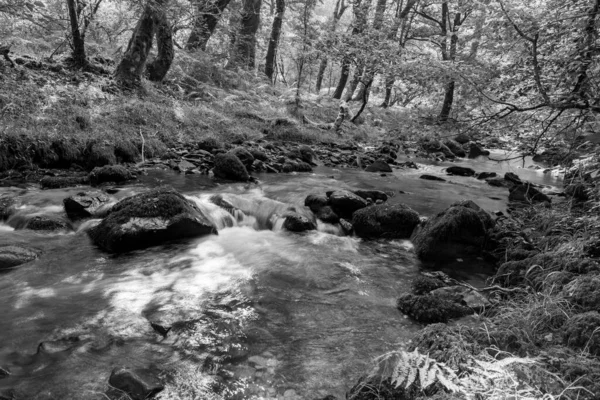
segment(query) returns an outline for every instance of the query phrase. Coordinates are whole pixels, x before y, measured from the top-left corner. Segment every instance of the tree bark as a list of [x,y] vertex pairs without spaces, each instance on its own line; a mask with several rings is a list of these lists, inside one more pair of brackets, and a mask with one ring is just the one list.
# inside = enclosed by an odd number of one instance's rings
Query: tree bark
[[73,60],[77,66],[83,66],[87,64],[87,59],[85,51],[85,47],[84,36],[81,32],[79,28],[78,16],[76,8],[75,0],[67,0],[70,21],[72,41],[73,47]]
[[273,81],[273,76],[275,69],[276,57],[276,53],[279,41],[283,19],[285,11],[285,0],[276,0],[276,13],[273,22],[266,58],[265,73],[271,82]]
[[142,15],[135,28],[123,58],[115,70],[115,79],[122,85],[126,87],[134,87],[140,84],[142,74],[145,68],[148,55],[152,45],[155,26],[154,9],[160,5],[150,1],[145,7]]
[[348,79],[350,71],[350,61],[348,58],[344,58],[342,61],[341,73],[339,81],[335,91],[332,97],[335,99],[341,99],[342,95]]
[[353,95],[357,88],[360,82],[361,77],[364,73],[364,67],[360,64],[355,70],[351,82],[350,80],[350,85],[348,86],[344,100],[347,102],[354,100]]
[[196,16],[194,20],[194,24],[186,45],[186,50],[191,51],[199,49],[205,51],[208,41],[214,32],[223,12],[227,7],[231,0],[204,0],[203,5],[196,1]]
[[156,7],[154,16],[155,20],[157,48],[158,52],[157,56],[147,67],[148,78],[153,81],[160,82],[163,80],[169,70],[174,58],[174,48],[172,30],[167,18],[164,7]]
[[240,26],[229,62],[228,67],[239,66],[248,69],[254,68],[255,64],[256,39],[256,35],[260,22],[260,9],[262,4],[262,0],[243,0],[243,8]]
[[[449,50],[446,45],[443,48],[443,59],[449,61],[454,61],[456,57],[458,38],[457,32],[463,21],[460,12],[456,12],[454,18],[453,24],[450,28],[451,34]],[[454,93],[456,84],[454,80],[451,80],[446,86],[443,104],[438,119],[443,122],[447,121],[451,113],[454,99]],[[442,14],[442,18],[444,18],[442,29],[444,36],[447,34],[447,29],[446,20],[448,20],[449,11],[446,1],[442,6],[443,13]]]

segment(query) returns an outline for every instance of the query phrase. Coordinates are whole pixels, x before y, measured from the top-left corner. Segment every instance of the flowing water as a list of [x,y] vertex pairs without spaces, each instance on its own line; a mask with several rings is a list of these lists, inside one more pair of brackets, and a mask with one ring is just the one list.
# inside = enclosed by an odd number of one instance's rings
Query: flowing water
[[[388,201],[405,203],[424,215],[433,215],[457,200],[472,199],[489,211],[505,209],[508,190],[489,186],[473,178],[447,177],[447,183],[417,179],[423,173],[443,175],[443,169],[450,163],[424,165],[418,171],[400,170],[386,176],[355,170],[341,170],[318,167],[313,174],[258,175],[261,185],[215,184],[205,176],[179,175],[170,171],[151,171],[136,184],[121,188],[113,197],[114,201],[162,184],[170,184],[204,209],[218,225],[220,233],[117,256],[109,255],[94,247],[84,231],[95,221],[80,222],[72,232],[51,234],[12,229],[15,220],[36,214],[62,213],[62,200],[82,189],[41,190],[33,185],[26,188],[0,188],[0,194],[17,195],[20,206],[17,215],[9,225],[0,225],[0,245],[21,245],[41,251],[40,259],[0,275],[0,366],[12,374],[0,379],[0,395],[11,388],[22,399],[103,399],[111,369],[118,366],[177,371],[169,377],[174,383],[162,394],[165,399],[206,398],[206,376],[217,371],[213,381],[223,382],[229,389],[221,395],[227,398],[259,398],[316,399],[331,394],[343,399],[345,391],[368,369],[372,358],[403,344],[420,328],[394,308],[396,298],[409,290],[410,283],[421,267],[412,253],[409,240],[366,241],[341,235],[336,227],[320,223],[319,230],[299,235],[283,231],[277,215],[291,204],[301,210],[305,195],[340,188],[384,190],[396,194]],[[461,163],[480,171],[514,171],[526,180],[547,185],[558,185],[556,177],[508,163],[474,160]],[[462,266],[459,277],[481,285],[487,272],[481,265]],[[243,211],[234,217],[207,201],[210,195],[219,194]],[[165,339],[155,331],[149,322],[173,327]]]

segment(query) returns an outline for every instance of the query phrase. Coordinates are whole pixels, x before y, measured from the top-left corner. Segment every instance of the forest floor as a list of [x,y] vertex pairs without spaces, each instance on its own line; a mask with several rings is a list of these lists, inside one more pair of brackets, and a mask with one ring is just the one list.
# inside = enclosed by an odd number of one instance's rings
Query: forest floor
[[[100,165],[120,163],[137,164],[146,159],[176,159],[175,169],[185,154],[196,151],[198,142],[212,141],[226,146],[258,141],[307,144],[321,147],[357,150],[357,144],[379,146],[388,140],[403,139],[409,148],[427,136],[452,137],[458,135],[461,126],[434,124],[427,116],[374,106],[367,108],[358,125],[345,123],[340,133],[322,128],[336,119],[339,103],[326,96],[305,95],[298,107],[294,90],[282,91],[253,76],[227,71],[195,59],[181,59],[173,66],[172,79],[160,86],[145,82],[139,93],[122,93],[113,86],[110,75],[72,71],[59,62],[39,62],[31,58],[16,56],[17,68],[0,68],[0,81],[4,90],[0,94],[0,179],[37,180],[51,169],[70,167],[70,174],[84,173]],[[415,345],[422,352],[441,351],[459,361],[465,352],[475,355],[484,353],[501,359],[513,356],[535,360],[535,364],[518,367],[515,372],[522,383],[558,398],[597,399],[600,392],[600,264],[600,223],[594,198],[586,195],[549,208],[538,206],[518,210],[498,224],[504,233],[502,244],[503,257],[498,261],[499,271],[492,283],[505,288],[521,288],[513,292],[499,292],[495,306],[485,313],[476,327],[430,326]],[[328,157],[350,167],[361,165],[355,159],[336,153]],[[582,190],[587,191],[594,183],[581,173],[579,180],[587,183]],[[302,123],[303,117],[315,123]],[[496,140],[496,147],[507,144]]]

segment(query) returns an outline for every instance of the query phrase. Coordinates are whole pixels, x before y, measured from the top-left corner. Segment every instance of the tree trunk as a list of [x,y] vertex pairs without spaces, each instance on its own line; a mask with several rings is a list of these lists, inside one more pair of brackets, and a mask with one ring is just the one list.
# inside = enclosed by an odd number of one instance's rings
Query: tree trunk
[[348,88],[347,89],[344,100],[347,102],[353,100],[353,95],[355,91],[359,84],[362,75],[364,71],[364,67],[359,65],[355,70],[352,79]]
[[243,0],[243,8],[240,26],[239,30],[236,36],[236,41],[234,45],[233,52],[229,61],[228,67],[239,66],[248,69],[254,68],[255,64],[256,35],[260,22],[260,9],[262,4],[262,0]]
[[135,28],[123,58],[115,70],[115,79],[122,85],[126,87],[134,87],[140,84],[141,76],[144,70],[150,49],[151,49],[155,26],[154,9],[160,5],[150,1],[145,7],[142,15]]
[[223,12],[227,7],[231,0],[205,0],[204,4],[196,3],[196,16],[194,20],[194,24],[186,45],[186,50],[191,51],[199,49],[205,51],[208,41],[214,32]]
[[385,95],[383,103],[381,105],[382,108],[386,108],[390,106],[391,99],[392,97],[393,87],[395,80],[396,79],[392,76],[388,76],[386,80],[385,89]]
[[[366,24],[370,3],[368,0],[354,0],[353,9],[354,15],[353,28],[351,32],[352,35],[358,35],[362,33]],[[340,79],[333,96],[334,99],[340,99],[348,79],[350,64],[351,60],[346,57],[342,60],[342,65]]]
[[75,0],[67,0],[71,28],[71,32],[73,49],[73,60],[77,66],[83,66],[87,64],[87,58],[85,52],[85,46],[84,37],[79,28],[79,24],[77,12],[75,2]]
[[447,121],[450,115],[452,108],[454,97],[455,85],[455,81],[450,81],[446,86],[444,100],[441,111],[438,117],[440,121]]
[[315,87],[317,94],[320,93],[321,88],[324,75],[325,72],[327,67],[328,62],[327,58],[324,54],[323,57],[320,62],[318,72],[317,71],[316,87]]
[[171,27],[168,21],[164,7],[156,7],[154,16],[155,20],[156,32],[157,48],[158,52],[157,56],[147,67],[148,78],[153,81],[160,82],[163,80],[170,68],[174,57],[174,47]]
[[[456,57],[458,38],[457,32],[463,21],[460,12],[456,12],[454,18],[453,24],[450,28],[451,33],[449,50],[445,45],[443,49],[443,59],[449,61],[454,61]],[[454,94],[456,85],[454,80],[451,80],[446,86],[443,104],[438,119],[443,122],[447,121],[451,113],[454,99]],[[447,33],[446,26],[446,20],[448,19],[449,11],[446,1],[442,6],[443,13],[441,17],[445,19],[442,27],[442,31],[445,35]]]
[[281,32],[282,23],[285,11],[285,0],[276,0],[276,13],[273,22],[270,39],[267,52],[266,57],[265,73],[271,82],[273,81],[273,75],[275,70],[276,54],[278,44]]

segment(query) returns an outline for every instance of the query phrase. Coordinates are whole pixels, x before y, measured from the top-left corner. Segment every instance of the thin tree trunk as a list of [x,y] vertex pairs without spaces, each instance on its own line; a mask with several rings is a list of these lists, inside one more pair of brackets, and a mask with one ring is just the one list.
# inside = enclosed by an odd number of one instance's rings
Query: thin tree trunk
[[199,49],[205,51],[208,41],[214,32],[223,12],[227,7],[231,0],[199,0],[201,1],[205,1],[203,5],[196,1],[196,16],[194,20],[194,24],[186,45],[186,50],[191,51]]
[[[445,46],[443,49],[443,59],[449,61],[454,61],[456,57],[458,38],[457,32],[463,21],[460,12],[456,12],[454,18],[454,23],[450,27],[451,35],[449,52]],[[454,80],[452,80],[446,84],[444,99],[438,119],[443,122],[447,121],[451,113],[454,100],[454,93],[456,84]],[[446,22],[449,13],[446,1],[442,6],[444,22],[442,26],[443,33],[447,34],[446,26]]]
[[256,35],[260,22],[260,9],[262,4],[262,0],[244,0],[241,21],[239,30],[236,36],[236,41],[234,45],[233,53],[229,61],[228,67],[239,66],[248,69],[253,69],[255,65]]
[[115,79],[122,85],[126,87],[135,87],[140,83],[150,49],[151,49],[155,26],[154,10],[158,5],[154,2],[149,2],[145,7],[142,15],[135,28],[123,58],[115,70]]
[[344,100],[347,102],[353,100],[353,95],[355,91],[359,84],[362,75],[363,75],[364,71],[364,67],[360,65],[355,69],[355,70],[351,81],[349,86],[348,86]]
[[323,78],[327,67],[328,62],[327,58],[324,54],[322,58],[320,61],[319,68],[317,74],[315,90],[316,90],[317,94],[320,92],[322,85]]
[[158,54],[154,61],[147,65],[148,78],[153,81],[160,82],[163,80],[169,70],[174,58],[174,48],[172,30],[167,18],[167,17],[164,7],[155,7],[155,15],[156,37]]
[[267,52],[266,57],[265,73],[271,82],[273,81],[273,75],[275,70],[276,54],[277,49],[279,41],[283,19],[285,11],[285,0],[276,0],[276,13],[273,22],[270,39]]
[[345,57],[342,61],[341,73],[339,81],[335,91],[332,97],[335,99],[341,99],[343,92],[349,77],[350,69],[350,61]]
[[75,2],[75,0],[67,0],[71,28],[71,32],[73,48],[73,60],[77,66],[83,66],[87,64],[87,59],[85,51],[85,46],[84,37],[79,28],[79,24],[77,12]]

